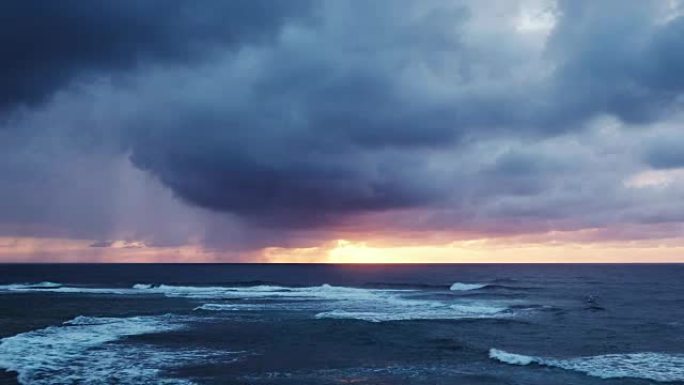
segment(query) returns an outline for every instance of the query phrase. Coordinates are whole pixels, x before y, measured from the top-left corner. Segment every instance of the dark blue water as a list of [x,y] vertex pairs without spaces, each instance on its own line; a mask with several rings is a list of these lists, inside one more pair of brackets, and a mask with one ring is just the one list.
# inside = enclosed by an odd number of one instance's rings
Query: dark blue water
[[526,385],[575,384],[684,384],[684,265],[0,265],[0,367],[9,371],[0,377],[0,383],[47,384],[444,384],[515,384]]

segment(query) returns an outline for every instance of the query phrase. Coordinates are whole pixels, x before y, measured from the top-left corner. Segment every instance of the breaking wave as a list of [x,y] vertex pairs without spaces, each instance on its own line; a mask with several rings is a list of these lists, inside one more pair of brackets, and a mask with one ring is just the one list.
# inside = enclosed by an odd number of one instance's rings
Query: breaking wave
[[68,286],[64,284],[52,282],[41,282],[37,283],[19,283],[0,285],[0,293],[28,293],[37,292],[48,293],[87,294],[136,294],[130,290],[132,289],[122,288],[90,287],[82,286]]
[[53,282],[45,281],[44,282],[32,283],[20,283],[6,284],[0,285],[0,291],[17,291],[30,290],[51,289],[58,288],[62,286],[61,284]]
[[115,342],[126,336],[172,331],[183,327],[184,323],[171,314],[163,316],[140,316],[124,318],[79,316],[59,326],[53,326],[23,333],[0,340],[0,367],[18,373],[18,380],[23,384],[39,385],[81,383],[96,385],[116,384],[143,384],[188,385],[191,381],[162,377],[162,371],[182,364],[214,357],[219,353],[202,350],[169,350],[145,344],[128,344]]
[[581,372],[591,376],[604,379],[619,378],[631,378],[642,379],[660,382],[667,382],[684,381],[684,354],[671,354],[647,352],[639,353],[613,354],[572,358],[566,359],[545,358],[511,353],[496,349],[490,349],[489,357],[504,363],[515,365],[525,365],[536,364]]
[[363,303],[342,303],[335,309],[318,313],[314,316],[319,319],[345,319],[360,320],[372,322],[379,322],[413,320],[451,320],[506,317],[513,315],[508,312],[509,308],[498,303],[483,301],[474,302],[472,301],[455,303],[451,301],[445,301],[411,298],[396,296],[378,297],[371,301]]
[[138,283],[129,288],[74,286],[70,286],[51,282],[33,283],[27,283],[0,285],[0,292],[44,292],[81,294],[115,294],[119,295],[158,294],[170,297],[180,297],[204,299],[211,299],[215,298],[228,299],[270,298],[312,299],[316,298],[320,299],[355,298],[370,297],[380,293],[403,292],[409,292],[414,290],[402,289],[370,289],[325,285],[308,287],[289,287],[273,285],[239,286],[190,286]]
[[306,287],[290,287],[271,285],[262,285],[242,287],[207,286],[189,286],[161,285],[155,286],[147,284],[135,284],[132,289],[144,292],[162,294],[169,297],[181,297],[205,299],[243,299],[274,298],[331,300],[340,299],[368,299],[387,294],[402,292],[409,292],[413,290],[386,289],[369,289],[326,285]]
[[535,357],[512,353],[506,352],[502,350],[492,348],[489,351],[489,357],[504,363],[515,365],[520,365],[525,366],[536,362],[537,359]]
[[466,283],[456,282],[451,285],[450,288],[451,291],[466,291],[477,290],[482,289],[488,286],[487,284],[473,283]]
[[[514,314],[509,307],[493,301],[453,301],[453,297],[446,300],[424,297],[419,290],[401,289],[375,289],[332,286],[327,284],[310,287],[289,287],[269,285],[261,285],[249,287],[210,287],[136,284],[133,289],[149,292],[159,293],[169,297],[212,300],[194,308],[195,311],[232,312],[278,310],[311,312],[316,319],[346,319],[379,322],[411,320],[445,320],[510,317]],[[234,302],[242,299],[249,302]]]
[[209,311],[242,311],[259,310],[263,310],[268,307],[264,305],[252,304],[216,303],[208,303],[197,307],[192,310],[196,311],[200,310]]
[[[70,286],[43,283],[31,285],[13,286],[12,292],[45,292],[85,294],[134,295],[159,295],[174,298],[186,298],[192,300],[202,300],[207,303],[194,307],[195,311],[229,312],[242,311],[267,310],[307,311],[316,318],[351,319],[378,322],[409,320],[445,320],[510,317],[515,314],[514,308],[500,301],[482,300],[454,300],[453,296],[440,296],[440,292],[405,288],[359,288],[327,285],[300,287],[291,287],[275,285],[237,286],[192,286],[138,283],[126,288],[107,288]],[[475,290],[486,286],[483,284],[454,283],[451,290]]]
[[[170,286],[161,285],[146,290],[157,290],[168,296],[176,296],[214,300],[197,307],[193,310],[227,312],[265,310],[312,311],[316,319],[346,319],[379,322],[411,320],[444,320],[509,317],[514,314],[509,307],[493,301],[453,301],[453,297],[446,300],[425,297],[415,290],[377,289],[342,287],[326,285],[311,287],[290,288],[279,286],[260,286],[240,288],[227,288],[215,287],[211,288]],[[250,301],[249,303],[233,302],[237,299]],[[271,300],[286,300],[286,302],[275,302]],[[223,303],[218,300],[234,301]]]
[[418,305],[398,306],[390,308],[368,311],[358,311],[336,310],[318,313],[315,317],[319,319],[349,319],[373,322],[401,321],[410,320],[455,320],[505,317],[507,308],[503,307],[480,305],[445,305],[440,306],[436,305]]

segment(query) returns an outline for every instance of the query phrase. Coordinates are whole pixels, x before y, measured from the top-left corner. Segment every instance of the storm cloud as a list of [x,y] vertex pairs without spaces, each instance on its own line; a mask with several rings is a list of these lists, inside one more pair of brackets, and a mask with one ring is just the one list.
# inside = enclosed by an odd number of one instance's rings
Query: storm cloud
[[216,51],[269,39],[275,36],[282,24],[292,17],[306,16],[308,5],[305,1],[208,1],[201,4],[185,1],[144,1],[126,0],[114,2],[104,1],[83,2],[69,0],[56,3],[30,0],[3,2],[0,6],[0,45],[3,51],[3,59],[0,63],[0,107],[10,107],[25,103],[32,104],[44,100],[57,90],[75,81],[86,81],[100,74],[113,74],[149,64],[176,62],[190,64]]
[[[55,227],[68,235],[91,238],[98,245],[124,237],[172,245],[198,237],[207,244],[236,248],[310,244],[354,224],[399,232],[430,231],[488,234],[528,233],[613,227],[621,224],[654,225],[653,234],[671,236],[681,229],[684,211],[674,203],[684,197],[684,182],[674,173],[654,179],[648,171],[684,168],[682,103],[684,88],[684,18],[677,2],[490,1],[258,2],[74,2],[50,3],[9,1],[3,4],[2,45],[8,59],[0,63],[0,107],[8,117],[1,132],[0,170],[6,180],[1,192],[4,226],[38,234]],[[110,208],[112,186],[125,190],[130,183],[144,190],[134,203]],[[165,224],[140,218],[139,207],[157,207]]]

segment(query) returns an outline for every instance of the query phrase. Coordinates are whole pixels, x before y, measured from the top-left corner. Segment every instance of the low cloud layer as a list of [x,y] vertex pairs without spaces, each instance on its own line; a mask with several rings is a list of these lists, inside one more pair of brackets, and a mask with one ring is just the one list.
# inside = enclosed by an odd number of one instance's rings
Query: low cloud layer
[[440,239],[501,236],[595,229],[607,239],[680,238],[684,221],[682,168],[684,67],[684,17],[679,2],[520,1],[480,1],[272,2],[119,2],[108,4],[9,2],[3,6],[2,42],[10,59],[0,64],[2,126],[0,130],[0,171],[5,182],[0,189],[0,229],[8,236],[55,236],[91,239],[93,245],[129,244],[182,245],[191,243],[228,251],[320,244],[342,233],[394,238],[411,235],[418,242],[440,233]]

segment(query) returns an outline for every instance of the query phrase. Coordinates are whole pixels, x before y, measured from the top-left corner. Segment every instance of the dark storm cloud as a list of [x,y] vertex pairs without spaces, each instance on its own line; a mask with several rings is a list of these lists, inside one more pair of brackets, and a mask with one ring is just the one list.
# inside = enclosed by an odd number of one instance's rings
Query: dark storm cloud
[[[287,138],[280,138],[266,130],[259,130],[257,126],[231,127],[226,123],[204,124],[188,132],[188,123],[182,121],[180,126],[168,126],[163,130],[147,130],[143,141],[138,130],[132,148],[132,160],[135,165],[156,175],[177,194],[188,201],[210,209],[234,212],[248,217],[255,216],[288,226],[324,221],[345,213],[367,210],[380,210],[401,207],[418,206],[432,201],[439,192],[435,183],[425,171],[424,162],[419,156],[389,151],[378,154],[362,151],[336,139],[329,142],[324,138],[317,138],[304,133],[290,133]],[[198,143],[197,136],[207,140]]]
[[[626,188],[624,181],[643,167],[643,149],[634,150],[652,123],[677,121],[684,89],[683,60],[684,17],[666,13],[661,2],[561,2],[546,15],[554,19],[549,29],[518,31],[515,23],[518,7],[507,3],[422,1],[224,2],[115,2],[4,2],[0,30],[8,59],[0,63],[0,106],[36,102],[63,90],[58,99],[30,111],[47,111],[44,117],[17,124],[1,145],[7,184],[0,195],[8,202],[17,195],[20,209],[7,206],[4,220],[43,221],[67,227],[72,210],[85,236],[106,240],[117,223],[95,223],[118,210],[80,205],[88,195],[107,195],[112,183],[96,187],[117,173],[100,173],[79,189],[77,182],[60,187],[60,178],[82,170],[85,177],[105,167],[97,163],[83,166],[88,151],[128,156],[134,166],[155,178],[185,202],[265,229],[324,229],[360,214],[414,209],[439,212],[431,218],[407,226],[459,230],[522,231],[582,228],[645,218],[650,210],[662,212],[661,202],[679,197],[679,190],[653,191]],[[248,233],[230,221],[206,230],[216,238],[228,237],[233,244],[248,236],[250,244],[286,243],[290,234]],[[679,167],[682,160],[674,143],[656,144],[644,157],[655,168]],[[64,193],[63,206],[49,202],[40,191],[24,194],[42,173],[51,177],[45,196],[53,189]],[[74,146],[58,150],[52,160],[37,154],[54,144],[45,139],[47,131]],[[185,231],[172,229],[163,241]],[[78,89],[67,88],[75,80],[85,85]],[[115,81],[122,73],[128,76],[124,85]],[[46,220],[45,212],[59,211]],[[141,233],[155,227],[149,222]]]
[[222,47],[238,46],[273,37],[282,24],[291,17],[306,14],[306,1],[258,1],[251,0],[217,1],[212,0],[199,2],[179,0],[145,1],[128,0],[116,1],[67,1],[10,0],[0,3],[0,46],[3,50],[0,65],[0,109],[21,103],[32,103],[43,100],[55,91],[71,82],[85,77],[131,69],[142,64],[174,61],[190,63],[214,51],[218,44]]
[[[441,201],[454,191],[454,181],[447,182],[425,165],[424,150],[439,150],[469,140],[515,137],[532,139],[580,130],[586,120],[608,113],[630,122],[655,120],[677,98],[679,71],[669,74],[675,83],[663,84],[656,79],[669,76],[662,72],[675,67],[679,56],[666,53],[679,48],[681,41],[669,38],[682,22],[678,19],[656,26],[651,4],[622,7],[561,3],[558,25],[549,40],[546,54],[556,67],[550,78],[538,83],[536,73],[526,74],[530,84],[524,91],[510,84],[511,66],[520,66],[519,53],[508,53],[508,63],[489,60],[491,55],[464,42],[471,14],[466,7],[440,6],[417,16],[409,8],[397,10],[389,3],[365,11],[359,6],[333,7],[313,29],[304,27],[291,41],[284,38],[250,57],[252,67],[234,72],[228,81],[220,70],[211,75],[218,83],[238,90],[200,105],[180,105],[171,112],[171,124],[150,124],[128,130],[134,164],[156,175],[185,200],[209,208],[253,216],[288,225],[355,212],[424,206]],[[544,175],[555,172],[551,164],[533,154],[525,158],[509,159],[498,165],[495,178],[509,186],[503,190],[518,194],[540,194],[547,188]],[[522,178],[519,174],[533,168],[539,176]],[[420,76],[429,76],[444,83],[432,85]],[[600,23],[608,11],[619,14]],[[245,99],[238,106],[229,99],[235,97]],[[346,30],[334,30],[336,23],[344,23]],[[185,94],[207,92],[190,88]],[[440,94],[439,85],[450,88]]]

